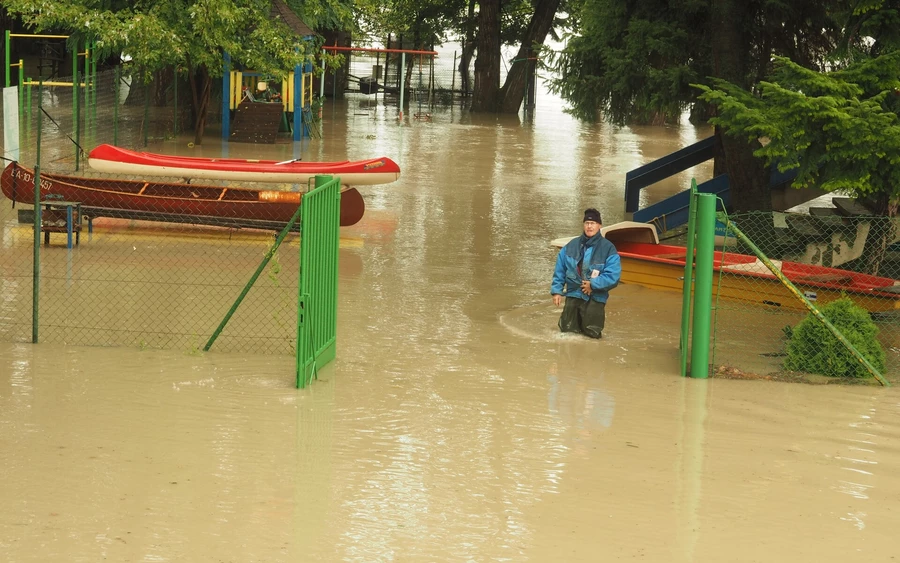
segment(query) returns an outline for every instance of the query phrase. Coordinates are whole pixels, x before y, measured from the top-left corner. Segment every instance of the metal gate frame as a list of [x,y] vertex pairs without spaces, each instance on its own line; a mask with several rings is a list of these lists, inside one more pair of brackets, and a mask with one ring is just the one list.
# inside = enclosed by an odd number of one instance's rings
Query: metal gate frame
[[317,374],[318,370],[336,357],[337,305],[337,288],[340,215],[340,178],[328,176],[315,176],[315,189],[303,195],[301,209],[301,234],[299,267],[296,363],[297,388],[304,388]]

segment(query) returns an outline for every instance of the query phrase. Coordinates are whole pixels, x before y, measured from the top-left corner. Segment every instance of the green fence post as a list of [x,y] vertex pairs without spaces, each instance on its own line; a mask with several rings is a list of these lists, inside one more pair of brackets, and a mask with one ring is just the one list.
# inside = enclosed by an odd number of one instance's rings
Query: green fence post
[[709,374],[709,352],[711,316],[713,268],[715,233],[715,220],[716,198],[714,194],[697,193],[697,227],[696,282],[694,286],[693,315],[693,324],[691,344],[691,378],[707,378]]
[[115,85],[114,88],[114,105],[113,109],[114,115],[113,125],[114,129],[113,134],[113,144],[118,146],[118,120],[120,91],[121,71],[121,66],[116,64],[114,74]]
[[145,92],[144,115],[143,122],[143,145],[145,148],[148,144],[149,115],[150,99],[151,92],[150,89],[150,84],[149,81],[146,85]]
[[681,376],[685,377],[687,373],[688,356],[690,352],[690,338],[691,298],[693,287],[693,260],[695,244],[696,204],[697,187],[696,180],[692,178],[690,193],[688,226],[684,273],[682,315],[680,342]]
[[10,87],[10,34],[10,30],[4,30],[4,49],[5,79],[5,87]]
[[40,183],[41,140],[42,134],[42,102],[43,80],[39,81],[39,106],[36,143],[37,141],[36,161],[34,169],[34,202],[33,225],[34,238],[33,243],[33,299],[32,322],[32,343],[39,343],[39,306],[41,226]]
[[32,79],[28,76],[27,83],[28,83],[26,93],[27,91],[26,110],[26,133],[30,136],[31,127],[32,107],[32,89],[31,83]]
[[173,117],[174,125],[174,136],[177,140],[178,132],[178,68],[176,64],[174,67],[174,113]]
[[24,64],[22,59],[19,59],[18,86],[19,94],[18,96],[19,108],[18,107],[20,119],[23,115],[24,93],[25,86],[24,85]]
[[79,170],[79,165],[80,157],[78,144],[79,142],[80,123],[79,104],[79,88],[78,65],[78,43],[76,39],[74,45],[72,54],[73,64],[73,71],[72,75],[73,85],[73,131],[75,135],[75,171]]

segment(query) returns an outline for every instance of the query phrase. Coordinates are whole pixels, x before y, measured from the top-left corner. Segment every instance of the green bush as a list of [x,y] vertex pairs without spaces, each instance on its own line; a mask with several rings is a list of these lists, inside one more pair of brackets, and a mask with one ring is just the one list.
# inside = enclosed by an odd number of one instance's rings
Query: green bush
[[[783,366],[786,370],[807,372],[836,377],[851,377],[856,378],[872,376],[866,368],[831,332],[816,316],[811,313],[793,329],[786,346],[787,356]],[[885,371],[885,353],[876,337],[879,331],[866,310],[858,306],[849,298],[845,296],[820,308],[822,313],[838,330],[881,374]]]

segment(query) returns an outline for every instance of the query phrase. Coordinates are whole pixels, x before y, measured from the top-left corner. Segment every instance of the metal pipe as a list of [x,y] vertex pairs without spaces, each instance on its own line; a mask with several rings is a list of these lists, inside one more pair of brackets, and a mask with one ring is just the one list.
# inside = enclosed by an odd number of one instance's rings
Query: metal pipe
[[694,254],[697,195],[697,187],[696,180],[692,179],[690,192],[688,230],[687,238],[683,284],[682,318],[680,340],[681,376],[687,376],[687,360],[690,348],[691,295],[693,286],[693,258]]
[[716,198],[715,194],[697,193],[697,226],[696,281],[694,285],[693,308],[693,325],[691,343],[691,377],[705,379],[709,374],[709,350],[710,336],[714,247]]
[[10,40],[11,34],[9,30],[4,30],[4,49],[5,87],[10,87]]
[[406,52],[401,52],[401,68],[399,84],[399,90],[400,94],[399,99],[399,120],[402,121],[403,117],[404,100],[405,82],[405,72]]
[[120,91],[121,69],[121,65],[116,65],[114,72],[115,87],[114,88],[114,105],[113,109],[114,113],[113,125],[114,129],[113,134],[113,144],[118,146],[118,125],[119,121],[118,119],[119,107]]
[[42,98],[43,86],[39,84],[39,106],[36,143],[37,143],[36,160],[34,171],[34,198],[33,229],[34,233],[33,248],[33,287],[32,320],[32,343],[39,343],[39,299],[40,277],[40,255],[41,223],[42,225],[40,198],[40,167],[43,112],[42,107]]

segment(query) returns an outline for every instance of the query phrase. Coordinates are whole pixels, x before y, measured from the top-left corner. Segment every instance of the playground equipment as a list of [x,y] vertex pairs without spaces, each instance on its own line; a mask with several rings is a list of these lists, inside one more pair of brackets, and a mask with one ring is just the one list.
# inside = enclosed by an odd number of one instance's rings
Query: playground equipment
[[[269,82],[263,74],[250,70],[231,70],[231,56],[226,52],[224,58],[225,71],[223,77],[223,108],[222,139],[232,141],[273,143],[280,128],[287,126],[287,113],[293,113],[292,133],[294,142],[314,135],[308,117],[304,120],[304,114],[310,114],[313,98],[312,62],[297,66],[281,81],[281,90],[276,98],[266,95],[269,91]],[[235,111],[234,124],[228,118],[231,111]],[[266,86],[263,90],[258,90],[258,86],[265,81]]]
[[[84,52],[79,52],[76,44],[72,59],[72,82],[35,80],[25,76],[24,61],[20,58],[17,63],[10,63],[11,38],[34,39],[57,39],[69,41],[70,35],[24,34],[12,33],[7,29],[4,33],[5,61],[4,73],[5,77],[4,86],[8,88],[11,86],[11,69],[18,66],[19,104],[19,116],[29,124],[31,120],[31,87],[42,85],[46,87],[72,87],[73,99],[73,122],[75,126],[75,137],[73,141],[75,145],[75,169],[78,170],[82,153],[79,143],[81,135],[80,121],[79,88],[83,89],[85,110],[87,114],[95,117],[96,103],[96,72],[97,62],[96,51],[90,42],[86,44]],[[84,57],[83,81],[79,81],[79,57]]]

